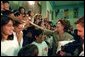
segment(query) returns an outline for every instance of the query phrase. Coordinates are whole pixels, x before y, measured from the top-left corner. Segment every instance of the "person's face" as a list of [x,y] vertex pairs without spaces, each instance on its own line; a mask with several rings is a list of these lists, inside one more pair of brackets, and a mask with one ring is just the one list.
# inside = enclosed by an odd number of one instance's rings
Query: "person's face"
[[5,3],[3,4],[4,10],[9,10],[9,3]]
[[36,21],[36,23],[37,25],[40,21],[38,18]]
[[22,7],[21,12],[22,14],[26,12],[25,11]]
[[42,22],[40,26],[43,27],[44,27],[44,22]]
[[64,28],[64,27],[59,21],[56,26],[57,33],[58,32],[59,32],[65,29]]
[[19,32],[23,30],[23,24],[19,24],[19,25],[15,27],[16,31]]
[[42,35],[42,41],[44,41],[46,37],[46,35]]
[[45,39],[41,36],[43,35],[38,35],[40,36],[36,37],[36,39],[38,43],[43,43],[41,42]]
[[77,34],[82,38],[84,38],[84,27],[80,25],[82,24],[77,24],[77,30],[78,30]]
[[32,12],[29,14],[32,16],[34,16],[34,13]]
[[10,20],[8,23],[1,28],[2,33],[6,35],[11,35],[13,32],[14,27],[13,26],[13,22]]

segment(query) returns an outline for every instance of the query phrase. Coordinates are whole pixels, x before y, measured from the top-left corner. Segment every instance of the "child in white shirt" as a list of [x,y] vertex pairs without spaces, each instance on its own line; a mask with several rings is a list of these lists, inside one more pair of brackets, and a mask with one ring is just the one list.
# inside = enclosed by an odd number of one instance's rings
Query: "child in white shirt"
[[43,34],[42,36],[42,30],[37,29],[35,32],[36,32],[35,37],[35,41],[31,43],[34,44],[38,47],[38,51],[39,50],[38,56],[48,56],[48,47],[45,41],[44,40],[43,36],[42,38]]

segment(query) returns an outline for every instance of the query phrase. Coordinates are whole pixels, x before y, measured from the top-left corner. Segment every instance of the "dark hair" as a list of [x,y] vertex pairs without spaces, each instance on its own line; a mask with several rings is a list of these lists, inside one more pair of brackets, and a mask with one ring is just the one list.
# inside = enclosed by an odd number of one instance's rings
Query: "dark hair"
[[13,21],[13,19],[7,16],[2,16],[1,21],[1,27],[5,25],[11,20]]
[[44,32],[40,29],[35,29],[35,36],[38,36],[42,34]]
[[36,45],[32,44],[28,45],[24,46],[26,47],[21,48],[21,49],[18,54],[18,56],[38,56],[38,49]]
[[21,9],[25,9],[24,10],[26,9],[23,7],[19,7],[18,11],[21,13]]
[[40,27],[43,22],[44,21],[42,21],[41,20],[38,24]]
[[31,15],[31,11],[28,11],[27,13],[30,17]]
[[13,12],[9,10],[5,10],[4,12],[3,10],[3,16],[7,16],[13,13]]
[[13,26],[18,26],[19,24],[23,24],[18,20],[14,20],[14,22]]
[[7,1],[2,1],[2,3],[8,3],[9,5],[9,2]]
[[14,13],[14,16],[19,16],[20,14],[21,13],[18,12]]
[[84,28],[84,16],[80,18],[74,23],[77,24],[81,24]]
[[70,20],[63,19],[61,19],[57,22],[60,22],[64,27],[64,31],[67,32],[68,32],[69,28],[70,30],[71,25],[69,21]]
[[[13,21],[12,18],[5,16],[6,17],[2,16],[1,21],[1,28],[9,22],[10,20]],[[13,35],[9,35],[8,38],[9,36],[8,40],[12,40],[13,39]],[[1,35],[1,41],[2,39],[2,33]]]

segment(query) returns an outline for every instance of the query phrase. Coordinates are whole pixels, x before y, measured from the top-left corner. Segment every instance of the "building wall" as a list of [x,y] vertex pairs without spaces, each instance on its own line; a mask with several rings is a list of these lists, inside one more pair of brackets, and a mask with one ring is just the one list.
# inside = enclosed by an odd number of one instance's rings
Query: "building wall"
[[[78,5],[74,5],[76,6],[72,5],[60,6],[56,7],[56,10],[60,9],[59,10],[59,12],[57,16],[55,15],[54,14],[55,18],[53,21],[54,21],[54,25],[55,24],[57,23],[55,21],[59,19],[64,18],[64,9],[68,9],[68,17],[70,18],[68,18],[71,23],[75,29],[75,27],[74,22],[81,17],[84,16],[84,4],[80,4]],[[78,17],[76,18],[72,17],[74,16],[74,11],[73,10],[74,8],[78,8]]]

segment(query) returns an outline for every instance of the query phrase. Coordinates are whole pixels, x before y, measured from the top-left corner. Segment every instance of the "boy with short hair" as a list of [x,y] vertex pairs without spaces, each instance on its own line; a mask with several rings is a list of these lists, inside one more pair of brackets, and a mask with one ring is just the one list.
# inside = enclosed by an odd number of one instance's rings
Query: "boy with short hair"
[[42,32],[42,30],[38,29],[36,29],[35,32],[35,41],[31,43],[34,44],[38,47],[39,52],[38,55],[39,56],[48,56],[48,47],[45,41],[44,42],[44,37],[42,36],[44,36]]

